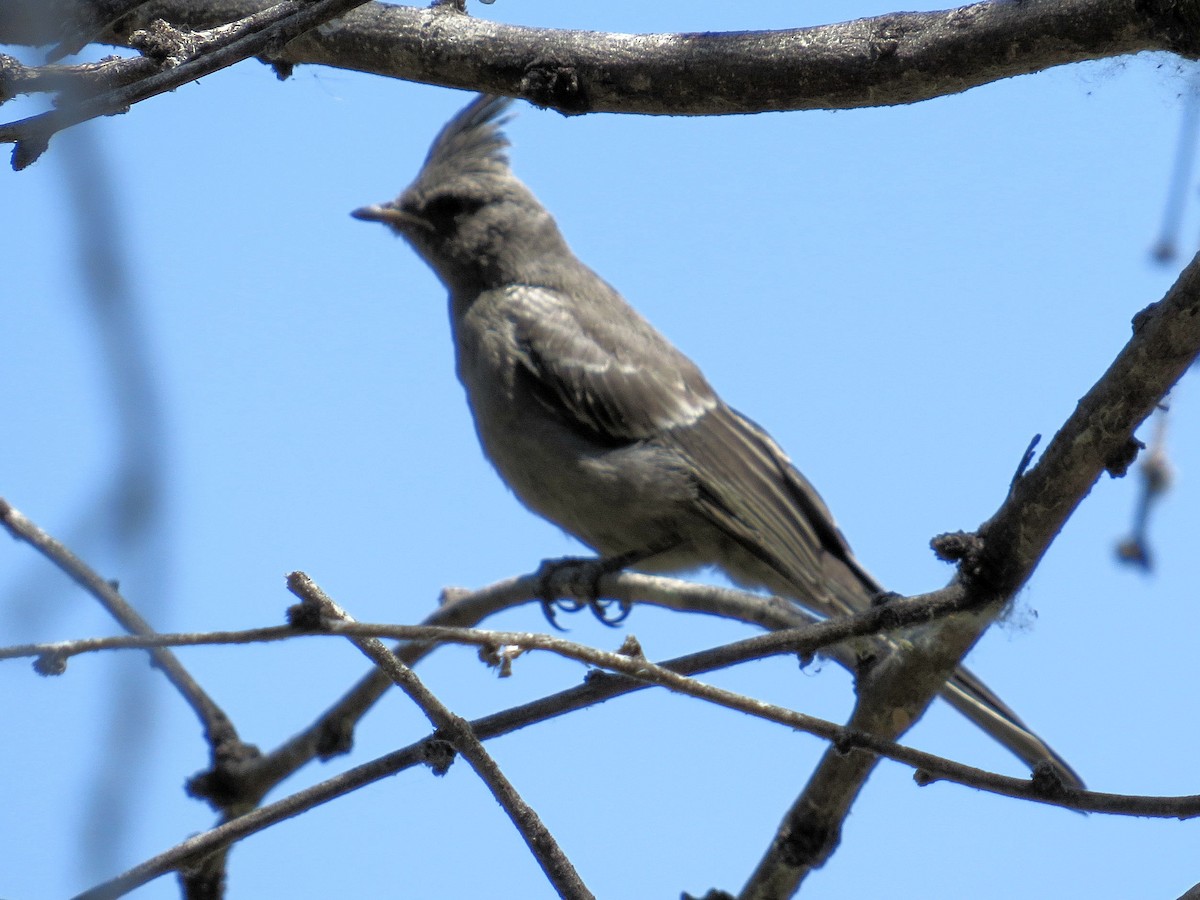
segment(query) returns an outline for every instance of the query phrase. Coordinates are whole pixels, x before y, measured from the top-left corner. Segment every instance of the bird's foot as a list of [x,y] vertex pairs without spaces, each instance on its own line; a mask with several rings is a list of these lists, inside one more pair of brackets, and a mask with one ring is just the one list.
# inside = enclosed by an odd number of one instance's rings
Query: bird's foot
[[556,612],[574,613],[588,607],[601,623],[615,628],[631,613],[632,605],[627,601],[600,597],[599,582],[603,576],[620,570],[628,564],[626,556],[606,558],[582,557],[566,557],[543,561],[537,573],[539,598],[545,618],[557,630],[566,631],[556,620]]

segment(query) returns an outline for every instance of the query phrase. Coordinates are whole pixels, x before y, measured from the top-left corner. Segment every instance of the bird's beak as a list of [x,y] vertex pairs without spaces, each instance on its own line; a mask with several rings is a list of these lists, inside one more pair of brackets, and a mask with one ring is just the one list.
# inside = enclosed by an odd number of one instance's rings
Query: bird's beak
[[351,211],[351,216],[357,219],[368,221],[387,222],[393,221],[399,210],[391,203],[367,205]]
[[414,227],[428,230],[431,226],[425,220],[398,207],[394,202],[370,205],[353,210],[350,215],[359,220],[380,222],[401,230],[410,230]]

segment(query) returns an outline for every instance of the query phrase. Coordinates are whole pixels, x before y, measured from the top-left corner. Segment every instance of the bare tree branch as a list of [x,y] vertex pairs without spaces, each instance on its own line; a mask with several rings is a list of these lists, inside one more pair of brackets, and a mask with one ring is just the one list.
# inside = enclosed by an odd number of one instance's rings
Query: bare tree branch
[[[102,39],[138,49],[159,60],[154,73],[144,74],[144,65],[114,64],[110,90],[50,112],[0,126],[0,142],[14,142],[13,164],[18,170],[38,158],[55,132],[91,118],[122,112],[131,105],[258,54],[275,64],[317,63],[404,79],[516,96],[569,113],[601,111],[701,115],[903,104],[959,92],[979,85],[1072,62],[1156,50],[1200,57],[1200,13],[1193,3],[1140,3],[1133,0],[1031,0],[1018,4],[987,2],[937,12],[900,13],[804,29],[717,34],[629,35],[527,28],[489,22],[463,15],[453,3],[425,9],[373,4],[316,31],[312,28],[361,4],[364,0],[285,0],[272,6],[260,0],[152,0],[119,19]],[[0,42],[38,44],[58,39],[55,15],[0,17]],[[34,79],[11,66],[0,68],[0,98],[53,83]],[[69,0],[59,0],[68,21],[87,22],[92,10]],[[94,84],[95,71],[80,72],[81,84]]]
[[[647,603],[675,610],[720,616],[778,631],[805,627],[803,639],[770,635],[750,639],[754,646],[730,645],[731,654],[725,663],[794,651],[808,658],[819,651],[854,672],[857,656],[839,643],[847,639],[927,622],[960,608],[962,597],[936,597],[894,598],[885,605],[850,618],[822,622],[787,601],[728,588],[700,585],[676,579],[632,573],[616,573],[602,577],[599,586],[604,595],[628,603]],[[350,751],[355,725],[391,685],[391,681],[373,669],[309,726],[271,752],[255,758],[237,761],[194,777],[188,787],[194,795],[209,798],[218,808],[235,801],[240,805],[256,802],[278,783],[315,758],[326,759]],[[504,609],[540,600],[540,582],[536,573],[504,580],[477,591],[446,590],[443,604],[415,628],[445,626],[471,626]],[[406,633],[407,640],[392,651],[408,665],[413,665],[436,647],[443,637],[425,637],[419,631]],[[976,705],[963,704],[953,692],[944,695],[951,704],[970,715]]]
[[76,98],[61,108],[0,126],[0,143],[15,143],[11,164],[18,171],[34,162],[45,150],[51,137],[59,131],[93,118],[124,112],[130,105],[175,89],[187,83],[261,53],[268,53],[311,28],[362,4],[366,0],[319,0],[315,2],[285,0],[268,8],[250,14],[233,23],[215,26],[205,33],[184,33],[157,19],[129,36],[130,44],[160,62],[158,72],[90,98]]
[[[914,653],[887,657],[858,682],[858,701],[849,727],[892,738],[904,733],[920,716],[948,676],[1009,599],[1024,585],[1072,512],[1105,471],[1116,477],[1124,474],[1140,447],[1132,435],[1200,353],[1200,254],[1185,269],[1165,297],[1135,316],[1133,337],[1050,442],[1040,460],[1013,485],[1007,500],[971,541],[956,544],[961,566],[950,590],[967,594],[966,607],[981,611],[955,614],[939,622],[914,642]],[[806,788],[789,809],[767,853],[743,891],[742,898],[778,898],[792,896],[807,873],[823,864],[837,844],[842,820],[876,761],[860,750],[845,755],[828,751]]]
[[58,65],[26,66],[13,57],[0,53],[0,104],[17,96],[38,93],[77,92],[88,94],[130,83],[138,79],[147,77],[159,70],[159,64],[147,57],[127,57],[111,56],[97,62],[74,65]]
[[[408,666],[398,660],[378,639],[350,637],[351,642],[379,667],[420,709],[435,727],[434,742],[448,743],[453,750],[463,756],[484,782],[517,829],[550,882],[561,897],[592,900],[593,896],[536,812],[523,799],[473,732],[469,723],[449,710],[423,683]],[[302,600],[300,613],[306,621],[353,623],[354,619],[332,600],[304,573],[292,573],[288,579],[288,588]],[[435,765],[435,772],[441,774],[449,767],[453,757],[443,755],[445,759]]]
[[[26,542],[37,550],[100,602],[109,614],[131,633],[151,637],[157,633],[127,602],[112,583],[104,579],[66,547],[42,530],[5,500],[0,497],[0,522],[14,538]],[[168,649],[154,647],[148,649],[155,664],[190,705],[200,721],[211,750],[214,766],[229,760],[243,760],[255,750],[241,742],[231,721]]]
[[[839,754],[859,747],[915,767],[917,784],[926,785],[941,778],[996,793],[1075,810],[1128,815],[1185,818],[1200,816],[1200,796],[1142,797],[1077,790],[1047,795],[1044,783],[989,773],[781,707],[695,681],[683,676],[723,666],[731,646],[711,649],[656,665],[637,654],[609,653],[576,645],[578,656],[622,673],[588,678],[584,685],[470,722],[469,728],[480,741],[490,739],[654,684],[790,727],[818,734],[833,742]],[[283,820],[379,780],[436,758],[436,735],[359,766],[284,799],[249,812],[200,835],[195,836],[111,880],[80,895],[78,900],[116,897]],[[348,634],[398,626],[336,626]],[[772,634],[738,644],[787,640],[784,634]],[[528,636],[564,647],[571,642],[545,635]],[[814,626],[836,630],[844,628],[840,619]],[[499,640],[522,636],[492,633]],[[869,612],[850,618],[857,619],[873,614]]]
[[[894,598],[874,608],[852,615],[790,627],[783,625],[771,633],[736,641],[705,652],[705,671],[782,654],[797,654],[803,662],[812,659],[815,654],[857,637],[880,634],[924,623],[961,610],[962,596],[945,590],[910,598]],[[235,645],[274,642],[330,633],[327,625],[315,631],[302,623],[232,631],[108,636],[0,647],[0,660],[33,658],[35,670],[44,675],[62,675],[70,658],[81,654],[127,649]],[[593,666],[613,668],[613,657],[606,652],[544,633],[500,631],[439,625],[402,625],[353,622],[338,626],[337,634],[365,638],[388,638],[401,640],[400,651],[410,644],[422,644],[427,651],[444,644],[472,645],[489,650],[500,645],[513,645],[525,651],[544,650]],[[751,608],[774,599],[654,576],[625,573],[606,576],[624,587],[614,593],[628,594],[628,603],[651,602],[642,595],[657,590],[683,595],[685,603],[676,596],[670,606],[680,609],[714,608],[712,592],[736,604],[743,602]],[[290,580],[308,578],[302,573],[292,573]],[[503,584],[536,580],[536,575]],[[523,590],[517,595],[523,602],[527,599]]]
[[[998,781],[976,779],[977,769],[917,751],[891,749],[889,742],[822,720],[683,678],[784,653],[807,659],[819,650],[858,637],[909,627],[961,610],[961,593],[945,589],[918,597],[890,600],[887,604],[857,614],[732,642],[660,664],[647,662],[633,640],[616,654],[544,633],[500,631],[425,625],[411,626],[348,621],[316,624],[303,615],[296,624],[226,632],[111,637],[15,646],[0,649],[0,659],[31,657],[42,674],[61,674],[69,656],[107,650],[245,644],[319,636],[366,638],[386,637],[430,644],[452,643],[479,646],[491,659],[500,647],[517,647],[521,652],[546,651],[632,679],[638,683],[610,685],[592,675],[588,684],[605,683],[605,691],[598,701],[653,685],[713,702],[825,738],[845,751],[854,746],[872,747],[892,758],[927,770],[925,784],[937,777],[997,792],[1088,811],[1134,812],[1117,804],[1102,808],[1044,796],[1036,783],[1000,776]],[[566,699],[563,707],[547,711],[546,699],[537,702],[541,719],[581,708],[571,690],[554,696]],[[1149,811],[1137,806],[1137,814],[1192,815],[1183,806]],[[302,585],[308,576],[294,572],[289,582]],[[653,581],[671,582],[649,576],[633,576]],[[1074,798],[1090,792],[1070,792]]]
[[[1200,13],[1195,2],[1115,0],[1027,0],[1021,3],[982,2],[945,11],[896,13],[843,23],[788,30],[728,33],[634,35],[542,29],[504,25],[459,14],[452,5],[418,8],[375,3],[290,43],[269,58],[292,64],[316,63],[426,83],[505,94],[570,113],[595,111],[703,115],[803,109],[835,109],[910,103],[1073,62],[1160,49],[1196,59],[1200,54]],[[152,0],[121,21],[105,39],[120,44],[161,18],[178,27],[209,28],[263,10],[264,0]],[[0,21],[0,41],[38,43],[27,23]],[[72,0],[59,0],[69,10]]]

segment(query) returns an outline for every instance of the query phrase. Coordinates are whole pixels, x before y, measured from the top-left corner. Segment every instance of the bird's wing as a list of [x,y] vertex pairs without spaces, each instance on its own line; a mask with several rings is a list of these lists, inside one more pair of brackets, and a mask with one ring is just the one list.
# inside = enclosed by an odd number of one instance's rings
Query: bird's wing
[[[578,307],[554,289],[521,285],[508,288],[506,294],[522,371],[534,395],[561,420],[601,446],[617,446],[652,438],[665,430],[688,425],[721,404],[698,368],[613,293],[603,298],[609,302],[589,305],[585,318]],[[601,283],[594,288],[612,290]]]
[[713,523],[774,571],[780,580],[792,586],[793,597],[824,615],[848,614],[865,609],[880,588],[855,560],[825,503],[809,482],[792,465],[785,453],[761,427],[722,403],[687,428],[672,429],[662,438],[682,451],[701,475],[701,506]]
[[[530,285],[507,288],[508,313],[530,391],[561,419],[600,445],[613,446],[649,440],[674,449],[689,461],[703,511],[719,529],[794,588],[797,599],[810,600],[815,610],[828,616],[864,608],[878,588],[856,563],[822,499],[765,431],[721,402],[696,366],[631,309],[605,283],[593,284],[586,315],[558,291]],[[827,555],[843,562],[853,574],[853,587],[831,593],[824,562]]]

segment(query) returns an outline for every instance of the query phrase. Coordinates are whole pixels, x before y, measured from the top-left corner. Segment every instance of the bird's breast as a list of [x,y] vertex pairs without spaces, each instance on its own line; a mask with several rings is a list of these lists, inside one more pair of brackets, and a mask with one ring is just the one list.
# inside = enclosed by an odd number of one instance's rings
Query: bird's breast
[[464,387],[484,454],[524,505],[607,556],[674,542],[675,525],[695,496],[695,485],[678,453],[651,440],[615,446],[595,442],[554,414],[521,375],[518,348],[509,343],[514,337],[501,325],[484,329],[459,328],[456,338],[458,376]]

